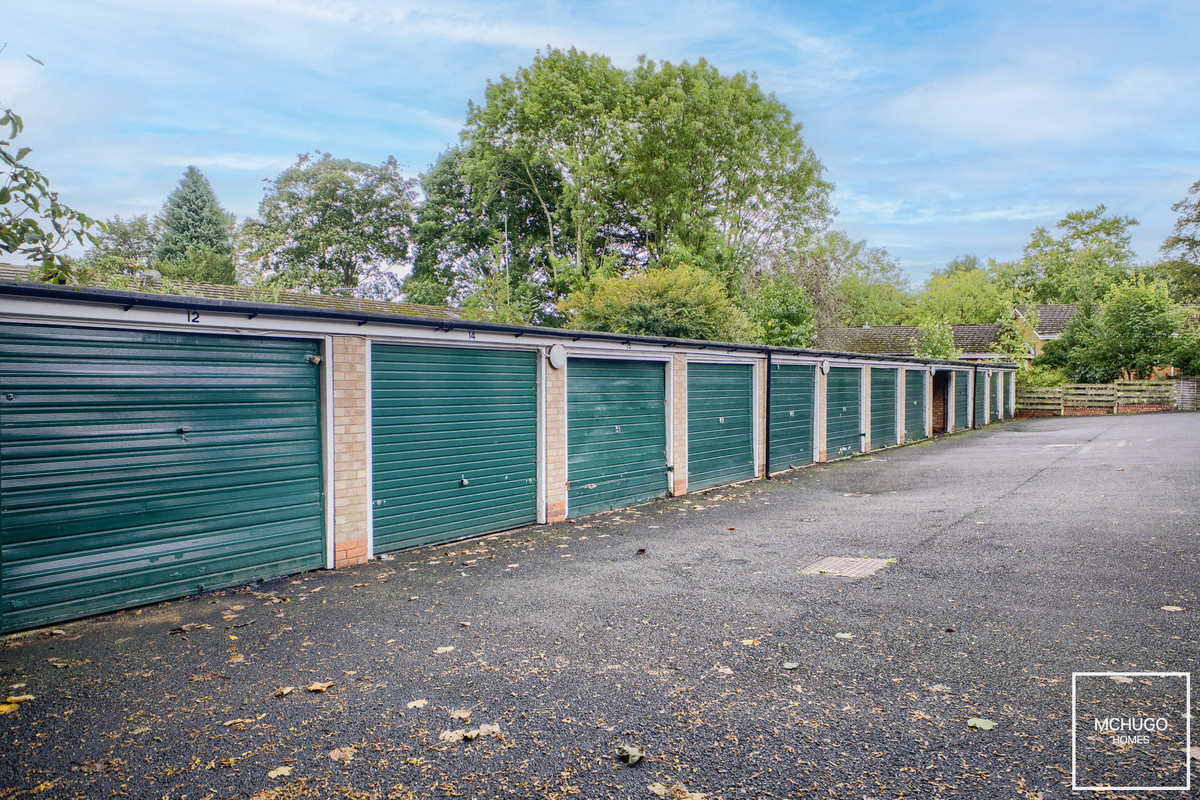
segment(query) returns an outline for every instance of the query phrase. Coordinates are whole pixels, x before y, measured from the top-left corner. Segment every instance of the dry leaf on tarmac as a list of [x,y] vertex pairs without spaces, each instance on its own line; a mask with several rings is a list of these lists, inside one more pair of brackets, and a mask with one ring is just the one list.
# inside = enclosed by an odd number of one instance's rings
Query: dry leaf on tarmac
[[268,777],[274,779],[274,778],[291,776],[290,775],[294,767],[284,765],[276,768],[268,772]]
[[19,708],[19,704],[3,703],[0,706],[0,715],[4,715],[9,713]]
[[1192,760],[1200,761],[1200,747],[1191,747],[1188,751]]
[[714,668],[719,674],[732,675],[733,671],[730,667],[726,666],[719,666],[719,665]]
[[187,623],[168,631],[168,635],[186,633],[195,630],[211,630],[212,626],[208,624]]
[[231,719],[221,724],[225,727],[236,726],[251,724],[255,721],[251,718],[238,718],[236,719]]
[[990,730],[996,727],[996,723],[990,719],[982,718],[969,718],[966,725],[982,730]]
[[616,748],[616,752],[620,760],[630,766],[636,765],[646,757],[646,752],[644,748],[637,746],[625,745],[621,745]]
[[1180,612],[1184,610],[1182,607],[1176,606],[1162,606],[1160,609],[1169,612]]
[[284,686],[276,690],[275,695],[277,697],[284,697],[294,692],[296,687],[290,686]]
[[839,632],[835,634],[835,638],[844,639],[850,639],[854,638],[854,634],[845,632]]
[[446,742],[461,742],[467,732],[463,729],[453,730],[454,731],[447,730],[439,734],[439,740]]
[[648,786],[648,790],[653,794],[659,797],[669,800],[704,800],[705,796],[703,793],[689,791],[681,783],[669,788],[663,784],[656,782]]
[[436,648],[435,652],[439,654],[447,653],[455,650],[455,646],[445,646]]
[[915,721],[932,721],[933,717],[923,711],[919,710],[914,710],[912,713],[912,719]]
[[950,687],[943,684],[936,684],[930,688],[930,691],[935,692],[947,692],[952,691]]
[[472,712],[471,709],[457,709],[449,711],[449,716],[454,719],[469,720]]
[[1130,684],[1134,682],[1133,678],[1128,677],[1123,675],[1114,675],[1109,677],[1111,681],[1122,684]]
[[330,751],[329,756],[331,759],[340,763],[346,763],[352,760],[356,754],[357,748],[353,746],[342,746]]
[[20,695],[8,696],[5,700],[6,703],[17,704],[34,700],[35,699],[33,695],[29,694],[22,694]]
[[100,760],[91,760],[79,762],[71,767],[71,771],[76,771],[88,774],[96,774],[101,773],[112,767],[119,765],[121,763],[120,759],[102,759]]
[[419,709],[423,708],[428,705],[428,701],[424,699],[419,699],[408,703],[406,707],[409,709]]
[[740,641],[743,646],[754,646],[759,644],[759,640],[755,639],[745,639]]
[[324,692],[334,684],[334,682],[313,682],[306,687],[307,691],[315,693]]

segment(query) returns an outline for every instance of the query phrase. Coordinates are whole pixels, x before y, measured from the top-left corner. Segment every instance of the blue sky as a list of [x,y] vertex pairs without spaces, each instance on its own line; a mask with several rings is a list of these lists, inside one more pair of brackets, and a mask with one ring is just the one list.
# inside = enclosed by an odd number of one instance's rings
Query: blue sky
[[224,206],[241,216],[253,216],[265,184],[302,153],[318,149],[374,164],[393,154],[412,176],[424,171],[457,138],[469,100],[481,101],[487,81],[529,63],[539,48],[577,46],[631,67],[639,54],[676,62],[704,57],[725,73],[750,72],[791,109],[835,185],[836,227],[896,255],[916,283],[959,253],[1002,259],[1017,258],[1035,225],[1051,225],[1071,210],[1106,204],[1111,211],[1140,219],[1133,242],[1140,259],[1153,260],[1175,217],[1170,208],[1200,176],[1200,2],[1026,2],[790,2],[595,0],[591,2],[324,0],[42,0],[35,4],[0,0],[8,48],[0,57],[0,102],[24,116],[31,163],[48,175],[65,202],[100,218],[156,212],[189,163],[205,171]]

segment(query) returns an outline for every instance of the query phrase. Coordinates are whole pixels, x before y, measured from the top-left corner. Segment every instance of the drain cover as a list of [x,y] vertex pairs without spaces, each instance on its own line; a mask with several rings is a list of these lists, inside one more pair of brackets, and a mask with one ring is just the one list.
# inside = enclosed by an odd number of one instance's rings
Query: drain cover
[[874,574],[895,559],[846,557],[827,557],[799,570],[805,574],[818,575],[822,574],[849,577],[864,577]]

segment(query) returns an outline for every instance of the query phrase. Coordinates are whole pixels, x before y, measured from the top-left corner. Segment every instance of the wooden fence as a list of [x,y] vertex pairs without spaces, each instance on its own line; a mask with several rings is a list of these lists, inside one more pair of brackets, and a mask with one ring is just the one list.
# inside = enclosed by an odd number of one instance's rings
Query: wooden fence
[[1057,387],[1022,387],[1017,390],[1017,411],[1030,416],[1130,413],[1179,409],[1178,393],[1175,381],[1118,381],[1110,384],[1067,384]]

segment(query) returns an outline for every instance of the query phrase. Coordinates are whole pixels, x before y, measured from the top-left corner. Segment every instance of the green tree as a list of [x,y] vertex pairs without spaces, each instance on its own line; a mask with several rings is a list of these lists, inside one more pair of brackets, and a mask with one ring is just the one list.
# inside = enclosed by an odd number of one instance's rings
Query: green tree
[[1161,250],[1167,261],[1164,265],[1171,275],[1175,297],[1190,302],[1200,302],[1200,180],[1190,187],[1187,197],[1172,206],[1172,210],[1178,214],[1172,233],[1164,241]]
[[[556,286],[556,270],[548,247],[558,201],[559,188],[556,175],[544,167],[526,172],[517,162],[497,163],[500,172],[487,188],[473,184],[464,169],[461,148],[449,149],[420,180],[424,198],[418,210],[412,236],[414,248],[413,269],[403,286],[406,296],[440,297],[442,302],[464,303],[471,295],[484,290],[485,283],[494,288],[493,271],[506,273],[512,290],[540,298],[534,320],[543,324],[559,322],[553,301],[562,287]],[[544,214],[543,203],[549,203],[550,215]],[[497,246],[502,248],[501,258],[494,255]]]
[[769,345],[804,348],[811,345],[816,335],[816,310],[804,287],[789,276],[776,274],[763,276],[755,280],[748,291],[744,305],[750,322],[754,341]]
[[[1000,326],[996,342],[996,351],[1002,353],[1005,360],[1020,364],[1022,372],[1028,368],[1028,362],[1032,355],[1033,349],[1026,337],[1024,325],[1019,324],[1017,315],[1010,310],[1006,313],[1002,313],[998,318]],[[1025,324],[1036,331],[1040,322],[1040,316],[1036,308],[1028,308],[1024,316]]]
[[93,281],[106,274],[128,274],[154,267],[162,228],[160,220],[144,214],[123,220],[118,214],[105,222],[105,230],[94,237],[94,246],[87,250],[77,264],[80,280]]
[[[233,283],[232,250],[228,217],[219,204],[211,185],[199,169],[189,165],[177,187],[167,198],[161,214],[162,230],[156,253],[159,262],[178,262],[175,271],[182,277],[199,280],[199,277],[182,274],[180,265],[185,263],[194,265],[198,263],[196,253],[211,253],[211,257],[202,255],[201,261],[210,262],[223,259],[228,264],[223,269],[210,273],[210,277],[221,276],[223,283]],[[189,250],[194,252],[189,258]]]
[[259,219],[247,222],[246,226],[256,245],[249,257],[261,268],[268,284],[284,289],[328,293],[340,288],[358,289],[363,282],[386,276],[378,275],[406,262],[415,206],[415,181],[401,175],[396,160],[390,157],[379,166],[333,158],[329,153],[318,153],[316,158],[306,153],[274,180],[259,207]]
[[915,355],[921,358],[945,360],[956,360],[962,355],[962,351],[956,348],[952,328],[950,324],[944,321],[934,320],[928,320],[918,324],[918,333],[909,341]]
[[[546,254],[557,272],[555,290],[582,289],[594,273],[610,268],[638,271],[652,267],[694,263],[718,275],[731,292],[755,253],[769,242],[777,244],[823,228],[831,213],[822,166],[802,142],[799,126],[780,102],[760,90],[751,75],[722,76],[707,63],[673,65],[641,59],[636,69],[623,72],[601,55],[551,49],[514,75],[489,84],[484,105],[471,105],[464,134],[464,171],[472,185],[489,191],[520,177],[545,218]],[[554,176],[560,189],[556,203],[536,188],[545,184],[538,170]]]
[[925,290],[915,298],[913,316],[917,321],[932,320],[942,320],[955,324],[986,324],[1005,317],[1012,308],[1011,293],[994,280],[990,272],[980,269],[965,269],[943,274],[935,274],[928,280]]
[[959,273],[984,269],[984,265],[978,257],[972,254],[957,256],[949,261],[944,268],[932,271],[931,276],[951,277]]
[[745,341],[749,336],[748,323],[744,315],[734,304],[719,281],[707,271],[690,266],[653,269],[647,272],[625,276],[601,277],[585,288],[572,293],[560,303],[570,326],[582,329],[702,340]]
[[1138,224],[1137,219],[1108,214],[1104,204],[1091,209],[1072,212],[1056,224],[1059,234],[1055,235],[1041,226],[1035,229],[1020,261],[996,265],[995,272],[1000,283],[1013,292],[1014,301],[1036,304],[1083,304],[1097,301],[1114,285],[1129,275],[1135,267],[1129,228]]
[[880,326],[899,324],[908,318],[911,299],[907,277],[901,268],[899,262],[884,249],[869,247],[864,240],[853,241],[837,231],[831,236],[825,237],[825,247],[831,248],[837,276],[835,286],[839,302],[839,323],[857,328],[863,325]]
[[24,161],[32,150],[28,147],[13,148],[12,142],[23,130],[23,120],[10,109],[0,106],[0,131],[7,129],[0,141],[0,253],[10,254],[37,263],[41,279],[51,282],[65,283],[74,281],[71,262],[64,252],[70,245],[93,241],[91,232],[94,227],[103,230],[102,224],[60,202],[57,193],[51,190],[49,179]]

